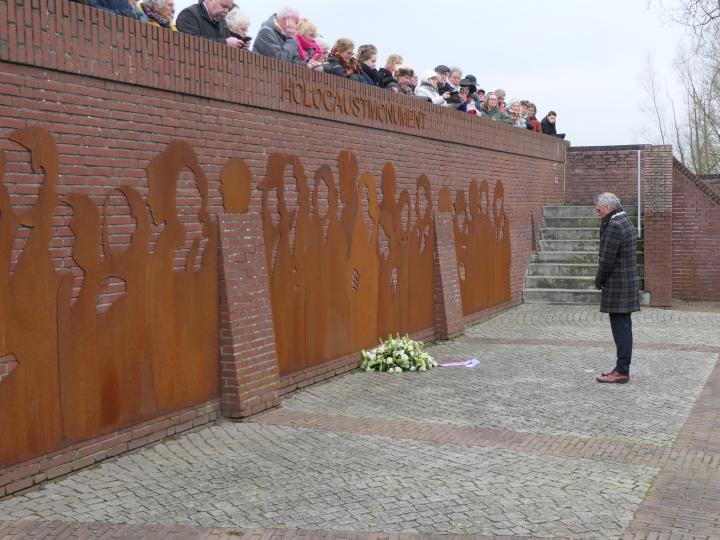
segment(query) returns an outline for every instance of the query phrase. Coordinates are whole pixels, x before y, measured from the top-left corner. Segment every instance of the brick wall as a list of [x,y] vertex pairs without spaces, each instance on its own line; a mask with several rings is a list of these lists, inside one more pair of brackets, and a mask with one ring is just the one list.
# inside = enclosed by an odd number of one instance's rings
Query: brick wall
[[673,161],[672,148],[668,146],[647,146],[642,152],[642,209],[643,221],[645,289],[651,294],[651,306],[670,306],[672,302],[672,248],[674,240],[672,234],[673,206]]
[[593,205],[594,195],[604,191],[615,193],[620,199],[624,205],[636,204],[637,199],[638,152],[643,146],[604,146],[600,147],[572,147],[568,149],[565,173],[565,204]]
[[570,148],[567,155],[566,202],[570,204],[591,204],[593,194],[605,191],[616,192],[625,205],[637,203],[637,150],[641,155],[641,187],[642,217],[645,257],[645,289],[651,293],[651,303],[655,306],[670,306],[673,298],[688,300],[714,300],[720,298],[720,237],[717,233],[719,224],[720,178],[716,174],[698,177],[673,158],[671,146],[583,147]]
[[[31,169],[28,152],[8,138],[14,130],[29,124],[46,128],[57,142],[60,173],[58,183],[59,194],[84,193],[100,207],[109,191],[120,186],[131,186],[147,197],[147,164],[173,140],[181,140],[192,147],[209,182],[208,210],[220,224],[220,269],[221,335],[218,349],[223,396],[206,405],[231,417],[244,417],[277,404],[280,395],[353,368],[358,360],[353,354],[282,378],[278,377],[262,241],[260,183],[265,176],[270,153],[297,155],[309,179],[325,164],[338,179],[337,154],[344,149],[356,154],[361,171],[369,171],[379,180],[384,163],[392,161],[397,175],[397,189],[414,193],[416,179],[423,173],[430,179],[436,205],[441,187],[467,194],[471,179],[487,180],[491,189],[501,180],[512,246],[511,299],[507,306],[518,304],[534,236],[532,216],[539,217],[543,205],[561,203],[565,144],[553,138],[512,128],[394,94],[182,34],[169,32],[64,0],[9,1],[0,3],[0,146],[7,158],[4,181],[15,211],[35,205],[43,175]],[[230,158],[241,158],[250,171],[252,191],[246,214],[234,215],[224,212],[220,175]],[[435,326],[416,333],[422,339],[456,336],[466,322],[456,310],[457,284],[451,284],[453,267],[444,261],[436,267],[448,312],[436,318]],[[72,257],[71,209],[59,209],[50,248],[56,269],[72,272],[80,283],[83,275]],[[18,469],[0,471],[1,486],[0,496],[48,477],[36,474],[39,464],[55,458],[44,457]],[[187,249],[202,225],[192,222],[198,198],[189,173],[182,176],[177,206],[188,221]],[[113,249],[126,249],[132,233],[132,220],[123,204],[109,217]],[[82,444],[67,450],[71,470],[89,463]],[[108,303],[123,291],[112,283],[103,297]],[[12,251],[21,253],[27,234],[21,230]],[[202,412],[192,425],[218,417]],[[152,437],[166,436],[161,418]],[[438,245],[438,254],[453,254],[453,248]],[[470,322],[500,308],[468,317]],[[0,366],[0,380],[8,369],[6,363]],[[92,463],[107,454],[93,454]]]
[[675,161],[673,171],[673,216],[672,227],[673,243],[672,292],[674,298],[686,300],[720,300],[720,211],[720,179],[711,177],[699,178],[677,161]]

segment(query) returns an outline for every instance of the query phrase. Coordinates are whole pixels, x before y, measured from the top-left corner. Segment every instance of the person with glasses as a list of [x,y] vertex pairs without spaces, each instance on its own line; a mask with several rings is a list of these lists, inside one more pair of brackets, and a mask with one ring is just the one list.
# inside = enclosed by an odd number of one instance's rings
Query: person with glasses
[[481,112],[483,117],[489,118],[496,121],[510,125],[512,125],[513,121],[511,116],[505,112],[501,111],[498,107],[498,98],[496,94],[491,92],[486,95]]

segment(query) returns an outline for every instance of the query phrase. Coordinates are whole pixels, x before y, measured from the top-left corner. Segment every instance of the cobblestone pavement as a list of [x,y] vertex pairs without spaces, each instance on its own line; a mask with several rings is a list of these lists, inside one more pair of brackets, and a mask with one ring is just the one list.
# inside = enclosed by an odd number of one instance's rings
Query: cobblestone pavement
[[352,373],[298,392],[285,400],[282,407],[241,423],[224,422],[109,461],[0,502],[0,538],[230,538],[396,538],[445,535],[575,538],[720,538],[720,328],[720,313],[647,309],[634,316],[636,347],[630,385],[597,385],[594,375],[613,366],[613,349],[608,320],[596,308],[523,305],[469,329],[465,337],[430,349],[442,361],[478,358],[481,364],[474,369],[440,368],[427,373],[381,374]]

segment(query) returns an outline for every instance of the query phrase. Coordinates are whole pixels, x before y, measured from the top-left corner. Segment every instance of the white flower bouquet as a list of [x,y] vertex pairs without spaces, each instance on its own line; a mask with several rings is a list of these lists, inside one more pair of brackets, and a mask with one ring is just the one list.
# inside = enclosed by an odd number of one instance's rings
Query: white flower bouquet
[[396,335],[395,339],[391,336],[377,347],[369,351],[361,350],[362,360],[359,368],[367,372],[376,371],[398,373],[405,371],[426,371],[438,365],[434,358],[424,351],[422,343],[410,339],[407,335],[400,337]]

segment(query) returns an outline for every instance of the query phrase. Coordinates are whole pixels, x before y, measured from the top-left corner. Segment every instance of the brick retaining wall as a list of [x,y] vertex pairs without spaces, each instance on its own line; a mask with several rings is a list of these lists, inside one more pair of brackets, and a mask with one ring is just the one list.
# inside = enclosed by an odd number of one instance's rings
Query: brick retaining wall
[[[521,291],[537,220],[543,205],[562,203],[562,180],[565,145],[557,139],[506,126],[243,51],[231,50],[217,43],[143,24],[64,0],[9,1],[0,4],[0,147],[6,154],[5,184],[15,211],[35,205],[43,175],[30,169],[29,153],[8,139],[13,130],[29,125],[44,127],[58,143],[60,194],[83,193],[100,207],[108,191],[127,184],[147,198],[147,165],[170,141],[181,140],[192,147],[209,183],[208,210],[220,222],[220,318],[219,354],[222,394],[218,400],[121,430],[0,471],[0,496],[48,479],[47,470],[62,474],[131,448],[216,419],[220,410],[226,417],[243,418],[276,405],[285,393],[353,368],[358,359],[348,356],[279,378],[262,239],[260,183],[265,176],[270,153],[297,155],[309,179],[322,165],[328,165],[336,178],[339,151],[350,151],[356,154],[361,171],[370,171],[379,181],[384,163],[392,161],[397,175],[397,188],[414,194],[416,178],[423,173],[431,180],[433,203],[438,204],[440,187],[448,186],[453,197],[462,190],[467,201],[470,180],[487,180],[491,188],[502,181],[512,247],[511,302],[472,315],[467,322],[522,301]],[[436,302],[436,326],[416,333],[416,338],[451,337],[462,331],[465,322],[457,308],[457,265],[436,265]],[[241,158],[250,171],[252,191],[247,214],[226,213],[220,188],[221,171],[231,158]],[[73,213],[65,206],[59,212],[50,248],[56,268],[73,273],[81,284],[82,273],[72,256],[74,237],[68,226]],[[202,226],[192,219],[199,198],[190,174],[181,176],[178,203],[188,231],[185,253]],[[127,248],[134,226],[123,203],[110,214],[110,236],[113,249]],[[111,283],[98,306],[99,311],[122,295],[122,287]],[[27,236],[20,233],[13,250],[20,254]],[[455,248],[444,244],[437,253],[452,254]]]

